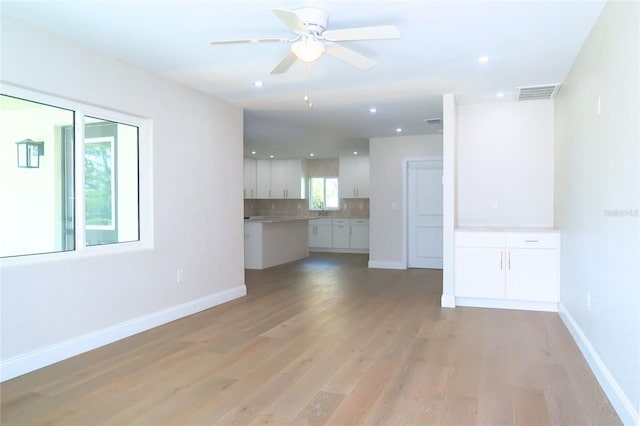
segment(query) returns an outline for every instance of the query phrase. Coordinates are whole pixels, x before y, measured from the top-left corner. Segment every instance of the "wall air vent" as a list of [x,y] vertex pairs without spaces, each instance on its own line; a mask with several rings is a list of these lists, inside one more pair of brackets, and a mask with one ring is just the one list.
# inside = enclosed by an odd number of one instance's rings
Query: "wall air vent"
[[556,84],[551,84],[534,86],[520,87],[517,88],[516,99],[517,101],[536,100],[546,100],[553,99],[557,93],[560,87],[560,83]]
[[425,120],[423,121],[429,125],[437,125],[442,124],[442,119],[440,118],[430,118],[428,119],[423,119]]

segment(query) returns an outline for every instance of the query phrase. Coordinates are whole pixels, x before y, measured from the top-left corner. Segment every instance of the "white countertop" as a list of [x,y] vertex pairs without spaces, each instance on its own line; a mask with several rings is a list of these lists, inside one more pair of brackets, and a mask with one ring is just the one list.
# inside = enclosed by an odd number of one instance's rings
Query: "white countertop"
[[252,216],[248,219],[244,219],[245,222],[273,223],[279,223],[283,222],[296,221],[318,219],[370,219],[367,217],[358,217],[336,216]]
[[560,232],[560,230],[556,228],[550,227],[459,227],[454,229],[457,233],[458,231],[462,232]]

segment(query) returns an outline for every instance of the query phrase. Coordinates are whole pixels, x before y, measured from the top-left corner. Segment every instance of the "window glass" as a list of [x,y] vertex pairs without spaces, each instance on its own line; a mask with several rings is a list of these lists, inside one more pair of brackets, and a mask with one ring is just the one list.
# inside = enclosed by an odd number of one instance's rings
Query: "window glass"
[[85,233],[87,246],[139,240],[138,218],[138,127],[90,117],[85,117],[85,155],[84,159],[85,173],[84,195],[85,199]]
[[310,179],[309,210],[336,210],[339,208],[338,187],[338,178],[332,177],[314,177]]
[[0,95],[0,198],[2,205],[0,209],[0,257],[75,250],[73,148],[74,111],[4,95]]

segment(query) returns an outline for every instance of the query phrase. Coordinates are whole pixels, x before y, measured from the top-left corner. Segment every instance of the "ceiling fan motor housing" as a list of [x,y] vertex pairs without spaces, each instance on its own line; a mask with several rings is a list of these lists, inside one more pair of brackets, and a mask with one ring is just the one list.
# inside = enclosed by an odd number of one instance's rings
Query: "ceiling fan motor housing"
[[327,12],[319,8],[307,7],[303,7],[292,10],[302,22],[309,32],[316,35],[320,35],[326,29],[328,21],[328,16]]

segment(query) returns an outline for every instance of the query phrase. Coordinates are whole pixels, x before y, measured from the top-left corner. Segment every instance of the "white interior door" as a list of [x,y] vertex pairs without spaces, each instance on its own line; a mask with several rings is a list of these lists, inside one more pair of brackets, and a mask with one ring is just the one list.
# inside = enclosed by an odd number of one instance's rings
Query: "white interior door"
[[443,164],[442,160],[429,160],[427,161],[409,161],[408,166],[408,219],[407,223],[408,239],[408,267],[442,269],[443,265]]

